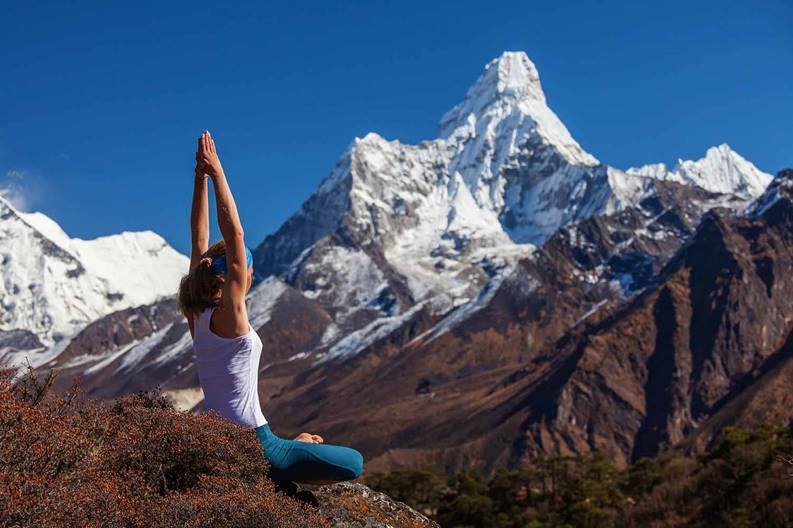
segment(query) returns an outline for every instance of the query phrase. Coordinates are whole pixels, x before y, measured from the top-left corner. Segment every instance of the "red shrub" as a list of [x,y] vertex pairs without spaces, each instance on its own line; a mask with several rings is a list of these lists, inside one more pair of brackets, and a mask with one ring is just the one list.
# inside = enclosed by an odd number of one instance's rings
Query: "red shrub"
[[98,526],[162,526],[309,527],[328,526],[327,521],[315,510],[275,491],[262,450],[253,432],[235,425],[215,415],[194,415],[175,411],[164,397],[156,393],[131,395],[105,406],[91,401],[77,402],[66,396],[43,395],[25,385],[13,385],[4,377],[0,382],[0,526]]

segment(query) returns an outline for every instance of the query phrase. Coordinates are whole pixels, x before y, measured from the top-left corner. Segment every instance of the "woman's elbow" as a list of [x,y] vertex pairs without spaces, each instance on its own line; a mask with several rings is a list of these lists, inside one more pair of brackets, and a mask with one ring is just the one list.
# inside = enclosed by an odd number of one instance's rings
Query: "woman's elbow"
[[235,242],[244,243],[244,232],[242,228],[236,228],[229,233],[226,241],[227,243],[231,242]]
[[192,244],[194,248],[199,248],[208,246],[209,240],[207,236],[194,230],[192,233]]

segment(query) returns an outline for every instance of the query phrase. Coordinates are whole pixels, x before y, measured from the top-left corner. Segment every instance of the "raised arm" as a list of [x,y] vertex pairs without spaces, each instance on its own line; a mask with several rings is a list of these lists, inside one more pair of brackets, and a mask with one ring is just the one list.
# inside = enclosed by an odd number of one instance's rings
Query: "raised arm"
[[227,272],[222,294],[221,305],[218,309],[219,324],[235,335],[243,335],[248,333],[249,327],[245,302],[245,297],[248,287],[248,273],[243,230],[235,203],[218,156],[214,142],[208,131],[202,135],[200,154],[207,172],[213,181],[217,207],[217,216],[219,227],[226,245]]
[[200,155],[202,138],[199,138],[198,148],[196,154],[196,163],[194,179],[193,199],[190,219],[192,247],[190,265],[189,270],[192,271],[208,248],[209,232],[208,194],[207,183],[208,176],[205,171],[205,167],[203,159]]

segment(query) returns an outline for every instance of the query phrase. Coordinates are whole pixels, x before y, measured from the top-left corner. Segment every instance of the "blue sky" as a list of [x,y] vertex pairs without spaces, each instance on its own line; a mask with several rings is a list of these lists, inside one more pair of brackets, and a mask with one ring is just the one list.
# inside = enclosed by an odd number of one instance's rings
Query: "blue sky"
[[506,50],[525,50],[538,67],[549,103],[581,145],[602,161],[619,167],[702,156],[707,147],[725,142],[769,173],[793,162],[793,1],[715,2],[679,2],[335,2],[232,3],[176,2],[15,3],[3,2],[0,65],[0,186],[17,189],[29,210],[43,210],[71,235],[86,238],[128,230],[153,229],[183,253],[189,250],[188,224],[195,138],[206,127],[214,134],[252,247],[278,227],[309,196],[353,139],[374,130],[388,139],[414,142],[435,137],[440,116],[461,99],[487,62]]

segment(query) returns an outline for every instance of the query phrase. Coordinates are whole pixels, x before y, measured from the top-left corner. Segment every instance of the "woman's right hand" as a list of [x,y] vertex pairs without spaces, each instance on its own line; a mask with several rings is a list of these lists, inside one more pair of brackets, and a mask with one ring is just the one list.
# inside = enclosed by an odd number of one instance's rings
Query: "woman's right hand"
[[214,142],[209,132],[205,131],[199,139],[198,143],[197,164],[201,164],[205,173],[212,177],[218,176],[223,173],[223,169],[216,151]]
[[195,156],[196,163],[195,166],[195,177],[198,179],[205,180],[208,176],[205,165],[203,161],[203,157],[200,154],[200,138],[199,141],[199,150],[196,151]]

